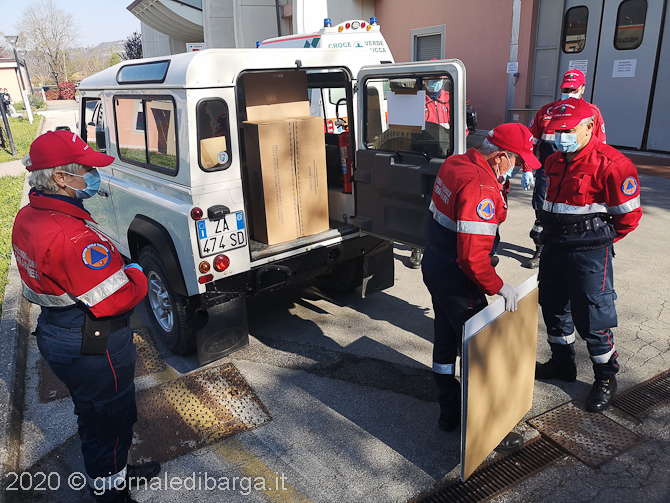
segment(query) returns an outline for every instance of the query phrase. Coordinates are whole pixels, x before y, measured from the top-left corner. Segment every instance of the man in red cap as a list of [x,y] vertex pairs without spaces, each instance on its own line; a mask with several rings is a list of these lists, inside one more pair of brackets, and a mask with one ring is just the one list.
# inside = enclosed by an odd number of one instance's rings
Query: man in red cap
[[41,307],[36,333],[39,350],[55,374],[67,387],[74,403],[89,489],[96,500],[103,502],[133,502],[127,492],[126,477],[153,477],[161,468],[155,461],[139,466],[126,466],[136,415],[134,376],[136,351],[129,322],[133,309],[147,293],[147,280],[138,264],[124,265],[123,258],[108,239],[91,225],[94,221],[81,201],[97,194],[101,179],[94,166],[108,166],[114,158],[93,150],[76,134],[63,130],[46,133],[35,140],[24,162],[29,172],[30,204],[19,211],[13,227],[12,244],[21,277],[24,297]]
[[[538,111],[530,125],[530,129],[534,137],[535,151],[543,166],[536,171],[534,182],[532,172],[529,166],[524,167],[521,181],[523,189],[528,190],[535,183],[532,202],[536,215],[536,220],[529,235],[536,245],[535,255],[524,265],[528,268],[538,268],[542,246],[538,239],[542,229],[536,213],[542,208],[546,192],[544,163],[549,155],[553,154],[556,150],[554,143],[554,131],[547,126],[556,108],[561,106],[564,100],[571,98],[581,99],[585,91],[585,77],[581,70],[568,70],[564,75],[560,88],[562,95],[560,100],[547,104]],[[593,112],[594,118],[593,135],[604,143],[606,142],[605,127],[603,118],[598,108],[594,104],[589,104]]]
[[540,239],[544,249],[540,258],[539,283],[539,297],[552,354],[548,362],[536,366],[536,379],[557,379],[568,382],[576,380],[575,350],[575,328],[586,342],[593,365],[596,380],[586,401],[586,411],[597,412],[607,409],[616,391],[617,355],[611,328],[617,325],[612,271],[613,244],[635,229],[642,215],[638,176],[634,164],[616,149],[599,141],[594,132],[595,124],[593,109],[585,100],[570,98],[555,107],[548,128],[554,131],[556,148],[560,151],[548,157],[545,165],[547,193],[538,217],[543,227]]
[[[516,290],[497,275],[489,257],[498,227],[506,219],[507,207],[501,183],[505,174],[514,168],[515,164],[524,162],[537,169],[539,162],[533,154],[532,134],[521,124],[510,123],[501,125],[490,131],[487,138],[480,147],[470,149],[466,154],[450,156],[440,168],[435,184],[430,207],[433,217],[429,224],[429,237],[422,264],[424,282],[431,293],[435,315],[434,330],[433,371],[438,390],[438,400],[440,407],[439,428],[445,431],[453,431],[460,426],[460,385],[455,376],[455,362],[461,343],[462,328],[466,320],[487,306],[486,294],[504,296],[507,311],[516,311],[517,295]],[[497,448],[502,451],[516,450],[524,443],[521,436],[512,431]]]

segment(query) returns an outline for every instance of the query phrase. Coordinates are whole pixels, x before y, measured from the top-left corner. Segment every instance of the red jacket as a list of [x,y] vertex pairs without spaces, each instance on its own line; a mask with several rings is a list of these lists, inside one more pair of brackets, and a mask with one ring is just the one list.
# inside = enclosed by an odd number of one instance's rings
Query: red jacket
[[29,301],[44,307],[67,307],[82,303],[97,317],[115,316],[126,313],[137,305],[147,293],[147,279],[140,270],[132,268],[124,270],[124,260],[109,240],[90,225],[93,220],[88,212],[69,202],[46,196],[36,191],[30,191],[30,204],[19,211],[15,220],[12,236],[12,243],[23,285],[23,294]]
[[548,158],[545,165],[547,177],[547,193],[542,212],[552,214],[553,218],[584,216],[606,213],[612,216],[616,236],[614,242],[618,241],[637,227],[642,215],[640,200],[639,182],[636,168],[630,160],[614,148],[599,141],[592,137],[588,144],[578,153],[574,160],[566,164],[564,154],[557,152]]
[[447,91],[441,90],[440,93],[434,101],[426,92],[425,103],[425,121],[439,124],[446,128],[450,128],[450,96]]
[[457,261],[463,271],[478,287],[483,292],[490,295],[498,293],[503,285],[503,281],[497,274],[491,263],[489,254],[492,248],[498,227],[506,219],[507,207],[502,191],[502,187],[488,162],[476,149],[472,148],[464,155],[453,155],[446,160],[439,170],[434,189],[430,208],[434,218],[441,226],[456,234]]

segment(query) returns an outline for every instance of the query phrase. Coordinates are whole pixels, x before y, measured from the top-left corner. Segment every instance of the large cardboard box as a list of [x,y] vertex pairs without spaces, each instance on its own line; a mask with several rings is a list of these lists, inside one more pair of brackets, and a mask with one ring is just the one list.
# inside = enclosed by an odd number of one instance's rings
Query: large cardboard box
[[251,210],[255,239],[270,245],[325,231],[329,228],[325,144],[322,117],[309,117],[309,105],[307,101],[307,81],[305,72],[276,72],[278,73],[249,74],[244,77],[245,96],[247,107],[247,120],[244,125],[248,172],[251,189]]
[[300,235],[296,188],[295,172],[292,161],[290,130],[285,120],[258,124],[249,123],[244,125],[247,160],[250,187],[251,213],[253,224],[254,239],[269,244],[274,244],[297,239]]
[[294,164],[296,175],[299,218],[299,224],[301,236],[308,236],[329,230],[327,176],[327,171],[325,151],[325,136],[323,130],[323,119],[319,117],[308,117],[308,118],[292,120],[294,155]]

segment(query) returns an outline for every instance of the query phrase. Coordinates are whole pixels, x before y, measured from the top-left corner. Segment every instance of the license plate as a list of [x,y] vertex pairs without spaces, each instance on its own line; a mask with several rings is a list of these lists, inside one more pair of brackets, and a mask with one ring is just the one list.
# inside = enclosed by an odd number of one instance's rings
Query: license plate
[[217,220],[202,219],[195,222],[199,245],[200,256],[204,257],[220,253],[224,253],[230,250],[245,246],[247,243],[243,212],[228,213],[223,219]]

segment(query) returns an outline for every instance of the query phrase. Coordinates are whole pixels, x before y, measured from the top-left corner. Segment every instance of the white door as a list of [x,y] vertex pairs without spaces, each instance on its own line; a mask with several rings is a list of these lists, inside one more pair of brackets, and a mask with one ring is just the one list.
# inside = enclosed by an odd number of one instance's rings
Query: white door
[[607,142],[615,146],[637,148],[642,148],[658,48],[664,0],[606,0],[604,5],[597,65],[593,90],[592,102],[600,108],[607,128]]
[[670,4],[666,8],[666,17],[664,27],[664,35],[661,48],[654,94],[653,97],[651,118],[649,126],[646,148],[650,150],[666,151],[670,151],[670,113],[667,112],[670,110]]
[[559,70],[557,85],[555,91],[556,100],[560,98],[560,91],[559,87],[563,76],[569,69],[578,69],[585,73],[586,81],[586,90],[583,98],[588,101],[592,101],[592,95],[600,30],[600,26],[603,4],[603,0],[566,0],[565,3],[561,37]]

